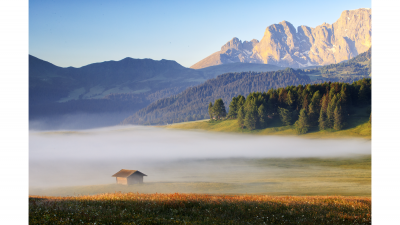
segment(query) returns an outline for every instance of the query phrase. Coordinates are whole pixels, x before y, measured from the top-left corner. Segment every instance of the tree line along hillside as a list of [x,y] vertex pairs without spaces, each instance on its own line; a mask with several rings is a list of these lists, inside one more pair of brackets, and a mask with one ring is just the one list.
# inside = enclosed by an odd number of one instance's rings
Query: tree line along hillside
[[242,95],[234,96],[230,102],[228,115],[224,109],[224,103],[221,99],[217,99],[213,105],[210,101],[208,109],[211,120],[236,119],[239,127],[251,130],[267,128],[270,123],[274,120],[279,119],[283,125],[294,125],[298,134],[303,134],[313,127],[317,127],[321,130],[331,129],[340,130],[346,125],[346,120],[355,107],[371,106],[371,79],[361,79],[351,84],[336,82],[327,82],[319,84],[308,85],[288,86],[284,88],[272,89],[266,92],[252,92],[246,98]]
[[366,78],[371,77],[371,47],[369,50],[349,60],[337,64],[333,64],[321,67],[314,69],[305,69],[304,72],[308,75],[318,75],[327,78],[340,78],[353,77]]
[[167,98],[161,99],[140,110],[133,115],[124,120],[122,124],[135,124],[148,125],[163,124],[197,120],[209,118],[208,109],[209,102],[214,102],[217,98],[222,98],[224,102],[229,103],[232,97],[239,95],[247,95],[252,92],[265,92],[272,88],[285,87],[291,85],[307,84],[311,82],[310,78],[303,74],[301,70],[296,70],[289,68],[279,71],[263,72],[259,73],[253,72],[229,73],[218,76],[217,78],[211,79],[200,85],[189,88],[177,95]]
[[246,96],[252,92],[266,92],[272,88],[279,88],[292,85],[296,86],[300,84],[315,84],[327,82],[334,82],[351,83],[371,75],[371,48],[366,52],[360,54],[356,57],[345,62],[330,65],[314,69],[309,69],[297,70],[289,68],[279,71],[258,73],[254,72],[230,73],[223,74],[200,85],[189,88],[179,94],[161,99],[140,110],[131,116],[125,119],[121,124],[130,124],[151,125],[172,123],[197,120],[210,118],[208,111],[208,103],[220,98],[228,105],[234,96],[241,95]]

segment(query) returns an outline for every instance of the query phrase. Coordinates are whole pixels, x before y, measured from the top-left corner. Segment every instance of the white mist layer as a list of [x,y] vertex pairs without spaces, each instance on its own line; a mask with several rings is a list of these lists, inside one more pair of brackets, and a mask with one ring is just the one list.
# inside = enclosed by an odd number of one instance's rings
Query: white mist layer
[[216,133],[194,132],[171,130],[149,127],[115,127],[80,131],[34,132],[30,132],[30,160],[42,160],[65,159],[86,160],[91,161],[95,160],[114,159],[112,160],[131,158],[136,161],[137,159],[146,160],[165,160],[191,158],[218,158],[241,157],[317,157],[340,156],[352,154],[370,154],[371,150],[370,141],[348,139],[336,140],[310,140],[292,137],[265,136],[227,134]]
[[[56,131],[42,132],[30,131],[29,151],[30,163],[30,186],[61,186],[102,184],[115,182],[111,175],[122,169],[132,169],[141,171],[150,176],[144,177],[146,181],[162,182],[174,181],[185,182],[184,177],[192,177],[198,174],[212,171],[235,170],[239,162],[225,163],[200,163],[204,159],[255,158],[342,157],[363,154],[371,154],[371,141],[355,139],[329,140],[314,140],[290,137],[247,135],[172,130],[152,127],[132,126],[115,127],[76,131]],[[189,181],[205,181],[190,178]],[[255,169],[245,166],[249,171]]]

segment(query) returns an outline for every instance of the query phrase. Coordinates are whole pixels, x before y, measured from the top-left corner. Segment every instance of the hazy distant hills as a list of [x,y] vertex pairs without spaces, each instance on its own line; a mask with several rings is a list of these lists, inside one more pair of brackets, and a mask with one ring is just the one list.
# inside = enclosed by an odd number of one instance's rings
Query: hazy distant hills
[[[194,84],[203,82],[208,79],[202,73],[195,70],[183,67],[174,61],[166,60],[157,61],[150,59],[136,59],[128,58],[118,61],[111,61],[91,64],[80,68],[75,68],[71,67],[65,68],[58,67],[52,64],[39,59],[33,56],[29,56],[30,97],[35,99],[50,100],[60,102],[65,102],[70,100],[87,99],[100,99],[112,93],[133,93],[154,92],[166,88],[185,86],[186,87]],[[51,99],[47,99],[51,94]]]
[[168,60],[136,59],[128,58],[118,61],[111,61],[96,63],[78,68],[71,67],[65,68],[59,67],[33,56],[29,55],[29,110],[30,119],[76,113],[97,113],[124,112],[121,119],[159,99],[175,95],[189,87],[200,84],[223,73],[249,71],[270,71],[283,69],[274,65],[258,64],[238,64],[220,65],[198,70],[186,68],[174,61]]
[[246,41],[242,42],[238,39],[234,38],[221,47],[220,51],[216,52],[190,67],[194,69],[199,69],[215,65],[226,64],[238,62],[253,63],[262,63],[276,65],[283,67],[301,68],[309,66],[324,65],[338,63],[352,58],[363,52],[367,51],[371,46],[371,9],[358,9],[356,10],[347,10],[343,11],[339,19],[331,25],[326,23],[313,28],[306,26],[300,26],[296,29],[291,23],[284,21],[267,27],[263,37],[260,41],[254,39],[249,42]]
[[260,91],[261,92],[267,91],[271,88],[277,88],[292,85],[306,84],[311,82],[310,78],[306,75],[302,75],[302,70],[287,69],[273,72],[267,72],[259,73],[253,72],[229,73],[221,75],[214,79],[211,79],[200,85],[189,88],[177,95],[167,98],[161,99],[140,110],[133,115],[124,120],[122,124],[164,124],[169,123],[203,119],[208,118],[208,106],[209,102],[214,102],[217,98],[222,98],[227,107],[232,98],[240,94],[245,96],[252,92]]

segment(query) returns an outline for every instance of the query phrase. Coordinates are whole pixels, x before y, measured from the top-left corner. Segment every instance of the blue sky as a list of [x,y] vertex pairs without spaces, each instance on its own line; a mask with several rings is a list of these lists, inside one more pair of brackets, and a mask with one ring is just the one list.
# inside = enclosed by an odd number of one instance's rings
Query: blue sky
[[182,1],[129,1],[121,0],[111,1],[93,0],[77,1],[73,0],[65,1],[44,0],[38,1],[30,0],[29,5],[29,54],[50,62],[58,66],[66,67],[70,66],[79,67],[92,63],[113,60],[120,60],[126,57],[138,58],[167,59],[176,61],[185,67],[189,67],[200,60],[217,51],[228,41],[237,36],[241,40],[262,39],[266,26],[286,20],[296,27],[302,25],[314,27],[325,22],[332,24],[339,18],[342,11],[363,8],[371,8],[371,0],[337,0],[328,4],[323,1],[253,1],[249,2],[241,1],[210,1],[206,0],[194,2]]

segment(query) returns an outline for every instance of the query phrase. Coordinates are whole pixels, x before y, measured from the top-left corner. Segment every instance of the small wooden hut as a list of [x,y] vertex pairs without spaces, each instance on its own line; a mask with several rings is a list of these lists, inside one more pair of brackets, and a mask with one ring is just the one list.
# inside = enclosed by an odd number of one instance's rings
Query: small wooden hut
[[143,183],[143,176],[148,176],[137,170],[129,170],[121,169],[121,170],[112,176],[112,177],[116,177],[116,183],[119,184],[130,185],[139,183]]

